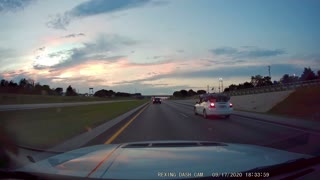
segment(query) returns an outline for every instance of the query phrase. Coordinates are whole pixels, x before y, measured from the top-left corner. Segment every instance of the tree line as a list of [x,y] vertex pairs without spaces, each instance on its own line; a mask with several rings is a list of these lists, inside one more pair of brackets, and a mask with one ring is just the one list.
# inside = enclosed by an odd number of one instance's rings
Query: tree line
[[101,89],[103,90],[99,90],[94,93],[94,96],[101,97],[115,97],[113,96],[118,97],[130,97],[134,96],[140,98],[138,97],[142,97],[141,93],[134,93],[134,94],[123,92],[114,92],[113,90],[109,90]]
[[62,87],[52,88],[51,89],[49,85],[42,85],[38,82],[36,83],[33,79],[29,78],[22,78],[18,83],[13,81],[14,80],[9,81],[4,79],[1,79],[0,84],[0,93],[22,94],[41,95],[51,95],[60,96],[64,95],[69,96],[77,96],[78,94],[74,88],[70,85],[67,88],[65,93],[65,95]]
[[[297,82],[302,81],[308,81],[318,79],[320,79],[320,70],[317,71],[317,75],[310,67],[308,68],[304,68],[304,70],[301,76],[300,77],[295,75],[284,74],[279,81],[275,81],[273,82],[271,81],[271,77],[267,76],[263,76],[259,75],[251,76],[251,81],[249,82],[239,83],[238,85],[234,84],[228,85],[230,86],[226,88],[225,87],[224,92],[226,92],[243,89],[258,87],[262,87],[266,86],[282,84],[285,85],[285,84]],[[201,94],[205,94],[207,92],[204,90],[199,90],[196,92],[191,89],[189,91],[185,90],[175,91],[173,94],[174,97],[188,97]]]
[[33,94],[52,95],[62,95],[63,91],[63,88],[59,87],[55,88],[50,88],[50,86],[48,85],[41,85],[39,82],[35,83],[36,82],[32,79],[28,78],[22,78],[18,83],[13,81],[14,80],[9,81],[4,79],[1,79],[0,84],[0,93],[4,93],[23,94]]
[[[41,95],[48,95],[63,96],[61,95],[70,96],[77,96],[79,95],[76,90],[70,85],[67,87],[65,92],[64,92],[62,87],[52,88],[51,89],[49,85],[41,85],[39,82],[35,83],[34,79],[27,78],[23,78],[18,82],[14,82],[13,80],[9,81],[4,79],[1,79],[0,84],[0,93],[22,94]],[[141,93],[129,94],[131,93],[121,92],[115,92],[112,90],[107,90],[101,89],[103,90],[96,91],[93,96],[102,97],[114,97],[112,96],[121,97],[129,97],[133,96],[137,97],[141,97]]]
[[279,81],[271,81],[271,77],[267,76],[264,76],[264,77],[260,75],[252,76],[250,82],[241,83],[237,85],[233,84],[232,84],[228,87],[224,89],[224,92],[232,91],[237,90],[251,88],[258,87],[262,87],[272,85],[280,85],[278,84],[285,85],[291,83],[304,81],[308,81],[318,79],[320,79],[320,70],[317,71],[317,75],[310,67],[308,68],[304,68],[303,72],[301,76],[285,74],[281,77]]
[[175,91],[173,94],[174,97],[188,97],[196,95],[204,94],[207,92],[204,90],[199,90],[195,92],[194,90],[190,89],[189,91],[185,90]]

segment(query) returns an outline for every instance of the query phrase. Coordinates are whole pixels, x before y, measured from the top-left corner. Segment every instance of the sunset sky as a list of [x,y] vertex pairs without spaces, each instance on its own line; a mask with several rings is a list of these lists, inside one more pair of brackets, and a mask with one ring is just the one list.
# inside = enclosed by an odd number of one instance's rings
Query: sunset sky
[[0,78],[17,81],[23,78],[31,78],[42,84],[48,84],[51,88],[72,86],[82,93],[88,92],[89,87],[93,87],[95,91],[101,89],[110,89],[129,93],[140,92],[145,95],[156,94],[172,94],[175,90],[188,89],[198,90],[207,88],[207,84],[211,87],[218,87],[218,78],[223,78],[224,86],[250,81],[251,76],[259,74],[265,76],[269,75],[267,66],[271,65],[272,80],[279,80],[283,74],[292,74],[301,75],[304,67],[310,67],[315,71],[320,70],[320,0],[267,0],[263,1],[255,0],[132,0],[16,0],[9,1],[0,0]]

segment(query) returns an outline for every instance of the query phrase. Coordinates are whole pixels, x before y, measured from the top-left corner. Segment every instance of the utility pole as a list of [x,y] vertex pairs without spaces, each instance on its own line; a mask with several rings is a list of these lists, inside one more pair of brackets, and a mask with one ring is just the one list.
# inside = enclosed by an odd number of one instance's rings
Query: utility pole
[[207,93],[209,93],[209,85],[207,85]]
[[269,76],[271,79],[271,73],[270,72],[271,68],[269,64],[268,69]]

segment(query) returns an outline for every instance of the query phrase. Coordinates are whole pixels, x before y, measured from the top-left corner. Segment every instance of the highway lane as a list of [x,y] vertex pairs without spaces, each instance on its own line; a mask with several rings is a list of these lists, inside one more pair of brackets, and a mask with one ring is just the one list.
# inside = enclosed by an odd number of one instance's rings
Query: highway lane
[[[289,127],[279,126],[273,124],[265,123],[248,118],[236,116],[232,116],[228,119],[218,118],[204,119],[199,115],[197,116],[193,114],[193,107],[175,103],[172,101],[165,101],[161,104],[151,104],[133,120],[128,125],[125,129],[110,141],[110,136],[104,135],[99,137],[94,142],[98,144],[105,143],[122,143],[140,141],[167,140],[204,140],[224,142],[235,143],[244,143],[258,145],[262,145],[290,151],[311,154],[317,154],[320,150],[317,140],[319,136],[312,136],[304,131],[300,131]],[[116,130],[115,129],[111,132],[106,131],[106,134],[115,134]],[[314,144],[310,144],[310,137]]]
[[76,106],[86,105],[101,104],[117,102],[120,102],[131,101],[133,100],[111,100],[109,101],[100,101],[82,102],[63,103],[55,103],[37,104],[23,104],[5,105],[0,105],[0,111],[5,111],[22,110],[32,109],[47,108],[59,107]]

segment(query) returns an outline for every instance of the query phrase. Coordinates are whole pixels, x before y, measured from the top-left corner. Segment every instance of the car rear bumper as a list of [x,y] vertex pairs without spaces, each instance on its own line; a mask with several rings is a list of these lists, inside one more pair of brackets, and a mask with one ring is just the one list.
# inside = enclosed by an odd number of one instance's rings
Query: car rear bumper
[[212,108],[209,109],[205,112],[207,112],[207,115],[228,115],[232,114],[233,110],[234,109],[227,109],[223,110],[213,109],[214,108],[210,109]]

